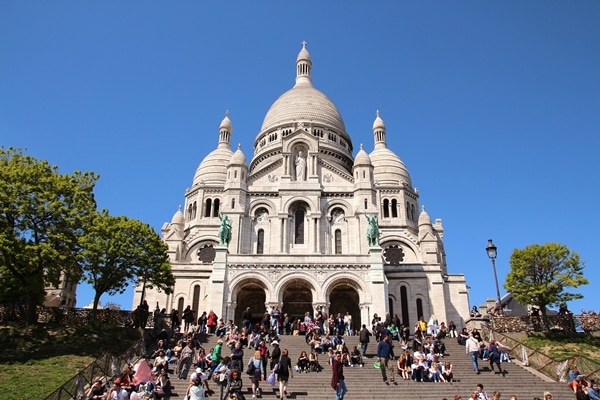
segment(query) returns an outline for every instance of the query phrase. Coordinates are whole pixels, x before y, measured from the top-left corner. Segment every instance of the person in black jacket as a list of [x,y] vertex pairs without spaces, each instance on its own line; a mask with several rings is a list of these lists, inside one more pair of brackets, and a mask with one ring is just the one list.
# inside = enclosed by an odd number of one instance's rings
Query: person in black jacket
[[273,370],[275,366],[279,361],[281,356],[281,349],[279,348],[279,344],[276,340],[271,343],[273,347],[271,354],[270,361],[270,369]]
[[359,333],[359,340],[361,345],[362,351],[362,357],[366,356],[366,352],[370,339],[371,334],[367,329],[365,324],[363,324],[361,329]]

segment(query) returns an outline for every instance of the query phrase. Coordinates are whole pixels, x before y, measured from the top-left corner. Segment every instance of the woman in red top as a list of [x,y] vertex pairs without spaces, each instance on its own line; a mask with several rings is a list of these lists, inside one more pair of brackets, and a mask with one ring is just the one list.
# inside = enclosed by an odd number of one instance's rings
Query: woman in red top
[[210,311],[207,317],[207,323],[208,333],[214,333],[214,331],[217,325],[218,320],[218,316],[215,314],[213,310],[210,310]]

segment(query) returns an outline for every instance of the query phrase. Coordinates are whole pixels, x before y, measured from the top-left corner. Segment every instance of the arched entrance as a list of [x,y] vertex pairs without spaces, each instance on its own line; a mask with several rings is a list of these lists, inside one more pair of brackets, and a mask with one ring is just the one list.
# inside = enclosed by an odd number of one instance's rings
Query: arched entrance
[[343,280],[336,283],[329,295],[329,315],[336,317],[339,312],[343,316],[347,311],[352,317],[352,327],[354,331],[359,330],[362,324],[361,319],[361,315],[359,305],[359,295],[355,283],[349,280]]
[[252,314],[252,324],[255,325],[259,323],[266,309],[265,305],[266,299],[265,290],[261,287],[263,286],[261,282],[253,281],[248,281],[240,288],[237,294],[237,303],[235,311],[234,322],[239,328],[242,323],[242,316],[247,307],[249,307]]
[[290,318],[300,318],[302,321],[304,314],[308,311],[312,315],[313,289],[311,284],[301,279],[291,279],[282,289],[283,294],[282,299],[283,304],[282,313],[287,313]]

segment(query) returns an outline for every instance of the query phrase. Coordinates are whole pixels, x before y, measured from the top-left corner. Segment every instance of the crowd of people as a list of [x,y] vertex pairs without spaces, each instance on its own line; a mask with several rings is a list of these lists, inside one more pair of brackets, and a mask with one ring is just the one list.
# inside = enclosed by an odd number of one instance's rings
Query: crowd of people
[[[354,331],[351,314],[347,313],[330,317],[321,307],[312,315],[307,312],[303,319],[291,319],[276,306],[262,315],[259,323],[255,323],[249,307],[243,312],[241,327],[236,326],[232,320],[225,321],[212,311],[204,312],[196,321],[189,305],[183,312],[180,320],[178,310],[172,310],[170,330],[162,329],[148,355],[148,365],[128,366],[122,375],[114,380],[109,391],[100,381],[92,383],[87,394],[89,400],[141,400],[147,398],[155,400],[169,398],[172,394],[171,378],[189,382],[185,395],[190,400],[198,400],[215,395],[221,400],[245,400],[245,393],[250,392],[253,399],[262,397],[261,383],[266,381],[279,388],[278,395],[280,399],[288,398],[287,385],[294,374],[332,372],[331,385],[336,394],[336,400],[342,400],[348,391],[344,376],[344,368],[364,367],[366,359],[374,356],[366,351],[372,342],[376,342],[374,365],[379,368],[384,385],[397,385],[402,380],[453,384],[455,380],[452,362],[448,359],[444,340],[451,338],[463,345],[472,362],[475,374],[480,374],[479,362],[488,361],[491,372],[505,375],[501,362],[510,360],[506,347],[493,340],[485,343],[477,329],[458,331],[452,320],[447,325],[432,315],[427,322],[421,316],[412,330],[401,322],[397,315],[386,313],[383,318],[375,314],[369,328],[364,323],[360,329]],[[600,400],[597,383],[588,384],[576,369],[569,374],[569,384],[578,399]],[[294,358],[280,344],[284,335],[304,335],[307,349]],[[480,386],[470,395],[473,400],[498,400],[501,394],[495,391],[491,397]],[[208,351],[201,346],[201,335],[215,335],[218,339],[216,345]],[[358,336],[358,345],[347,346],[346,340],[351,336]],[[550,393],[543,400],[551,400]]]

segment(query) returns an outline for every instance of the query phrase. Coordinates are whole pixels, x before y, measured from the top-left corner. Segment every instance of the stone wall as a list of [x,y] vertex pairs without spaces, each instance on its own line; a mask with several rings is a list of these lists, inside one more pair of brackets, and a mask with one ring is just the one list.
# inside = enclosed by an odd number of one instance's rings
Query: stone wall
[[[574,316],[567,314],[565,315],[548,316],[549,327],[551,331],[574,332],[578,331],[587,333],[600,332],[600,316],[596,315],[584,315]],[[545,331],[542,318],[537,316],[504,316],[491,318],[488,322],[494,331],[503,332],[538,332]],[[484,320],[478,319],[478,321],[486,321]]]

